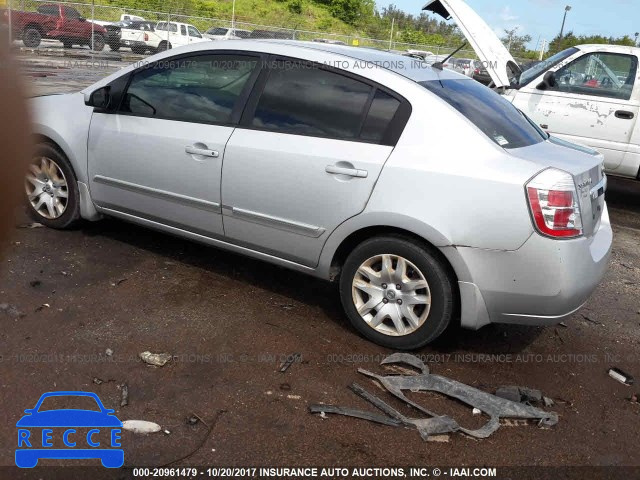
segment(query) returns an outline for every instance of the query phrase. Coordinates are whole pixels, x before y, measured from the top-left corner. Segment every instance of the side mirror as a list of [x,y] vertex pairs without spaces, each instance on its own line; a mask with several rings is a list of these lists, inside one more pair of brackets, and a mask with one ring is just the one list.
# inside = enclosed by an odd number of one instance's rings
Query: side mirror
[[551,71],[547,71],[544,76],[542,81],[536,88],[540,90],[545,90],[549,88],[554,88],[557,84],[556,80],[555,73]]
[[85,105],[94,107],[99,109],[104,110],[108,109],[111,103],[110,86],[106,86],[96,90],[85,96]]

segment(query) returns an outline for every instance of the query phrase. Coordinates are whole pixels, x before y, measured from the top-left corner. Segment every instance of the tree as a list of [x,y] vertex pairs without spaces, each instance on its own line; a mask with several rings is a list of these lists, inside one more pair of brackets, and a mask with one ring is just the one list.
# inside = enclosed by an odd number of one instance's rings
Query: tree
[[518,28],[520,27],[516,27],[510,30],[504,28],[505,35],[500,39],[503,43],[511,53],[515,56],[523,56],[527,51],[527,45],[533,38],[529,35],[517,35]]

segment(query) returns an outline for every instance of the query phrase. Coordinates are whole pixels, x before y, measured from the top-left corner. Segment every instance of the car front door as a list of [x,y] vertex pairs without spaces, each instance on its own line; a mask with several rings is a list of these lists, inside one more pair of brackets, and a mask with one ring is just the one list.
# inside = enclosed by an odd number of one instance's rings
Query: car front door
[[193,26],[188,24],[187,29],[189,39],[189,43],[196,43],[201,41],[202,40],[202,36],[198,30]]
[[240,125],[234,132],[227,145],[223,167],[222,189],[223,217],[226,235],[229,240],[243,246],[309,266],[315,265],[327,237],[339,224],[363,211],[381,170],[406,122],[410,108],[406,101],[389,91],[373,86],[362,79],[313,64],[292,61],[276,60],[268,62],[249,101]]
[[164,59],[135,71],[116,108],[111,112],[94,111],[89,134],[88,151],[90,185],[92,200],[100,207],[109,211],[170,225],[176,228],[214,237],[223,235],[220,202],[220,178],[225,146],[241,114],[245,99],[258,72],[258,57],[244,54],[198,54]]
[[62,6],[62,28],[65,38],[74,39],[81,39],[86,40],[87,36],[85,33],[87,25],[86,22],[80,21],[81,16],[79,12],[73,8],[66,6]]
[[611,172],[619,168],[629,148],[629,144],[640,108],[640,103],[632,97],[633,90],[638,74],[638,58],[633,55],[604,52],[591,52],[583,55],[559,69],[555,73],[556,85],[539,90],[542,78],[535,80],[517,92],[514,103],[545,130],[554,135],[598,149],[605,155],[605,167]]

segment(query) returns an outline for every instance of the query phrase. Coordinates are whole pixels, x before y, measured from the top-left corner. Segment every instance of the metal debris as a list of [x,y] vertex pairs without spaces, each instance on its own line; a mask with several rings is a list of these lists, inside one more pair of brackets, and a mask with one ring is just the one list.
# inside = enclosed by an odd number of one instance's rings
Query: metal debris
[[199,419],[195,416],[192,415],[186,419],[186,423],[189,425],[196,425],[199,421]]
[[113,354],[113,350],[109,348],[108,347],[105,351],[105,354],[108,356],[112,356]]
[[153,422],[138,420],[127,420],[122,422],[122,428],[125,430],[140,434],[146,434],[159,432],[161,429],[160,425]]
[[545,396],[544,398],[543,396],[543,403],[545,407],[551,407],[555,404],[554,400],[550,398]]
[[608,372],[609,376],[623,384],[629,386],[634,384],[634,378],[630,375],[617,368],[610,368]]
[[[459,431],[477,438],[487,438],[500,427],[500,419],[534,419],[539,421],[539,425],[551,426],[559,422],[557,413],[544,411],[532,406],[498,397],[470,386],[442,376],[430,374],[427,366],[418,358],[410,354],[396,353],[383,360],[380,364],[404,363],[422,372],[411,375],[398,375],[382,376],[360,368],[358,372],[376,380],[391,394],[421,412],[426,414],[431,418],[410,418],[405,416],[379,398],[355,384],[350,387],[352,391],[385,413],[388,417],[382,417],[367,412],[329,405],[314,405],[309,408],[312,413],[332,413],[354,417],[392,426],[404,426],[417,429],[423,439],[427,441],[430,437]],[[403,392],[407,390],[413,392],[436,392],[458,400],[472,407],[476,411],[487,415],[491,418],[483,428],[472,430],[461,427],[453,418],[430,411],[406,397]],[[528,398],[538,398],[539,391],[523,388]],[[514,387],[518,389],[518,400],[523,399],[519,387]]]
[[296,353],[289,355],[285,361],[281,364],[279,368],[279,372],[283,373],[295,362],[299,362],[301,358],[301,354],[299,353]]
[[162,353],[156,354],[146,351],[139,354],[139,357],[146,363],[150,365],[161,367],[163,366],[172,359],[172,355],[168,353]]
[[99,385],[103,383],[103,380],[100,379],[96,377],[93,378],[93,383]]
[[128,388],[127,384],[123,384],[121,387],[121,399],[120,406],[123,407],[127,405],[128,405]]

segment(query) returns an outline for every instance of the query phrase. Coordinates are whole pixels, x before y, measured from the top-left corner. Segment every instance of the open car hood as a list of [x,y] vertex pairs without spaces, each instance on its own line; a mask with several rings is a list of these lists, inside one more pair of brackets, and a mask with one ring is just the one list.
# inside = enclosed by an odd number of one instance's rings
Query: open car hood
[[431,0],[426,3],[422,10],[428,11],[441,16],[446,20],[453,18],[482,62],[493,81],[495,87],[509,87],[512,80],[516,79],[522,70],[510,53],[493,31],[481,17],[468,5],[462,0]]

